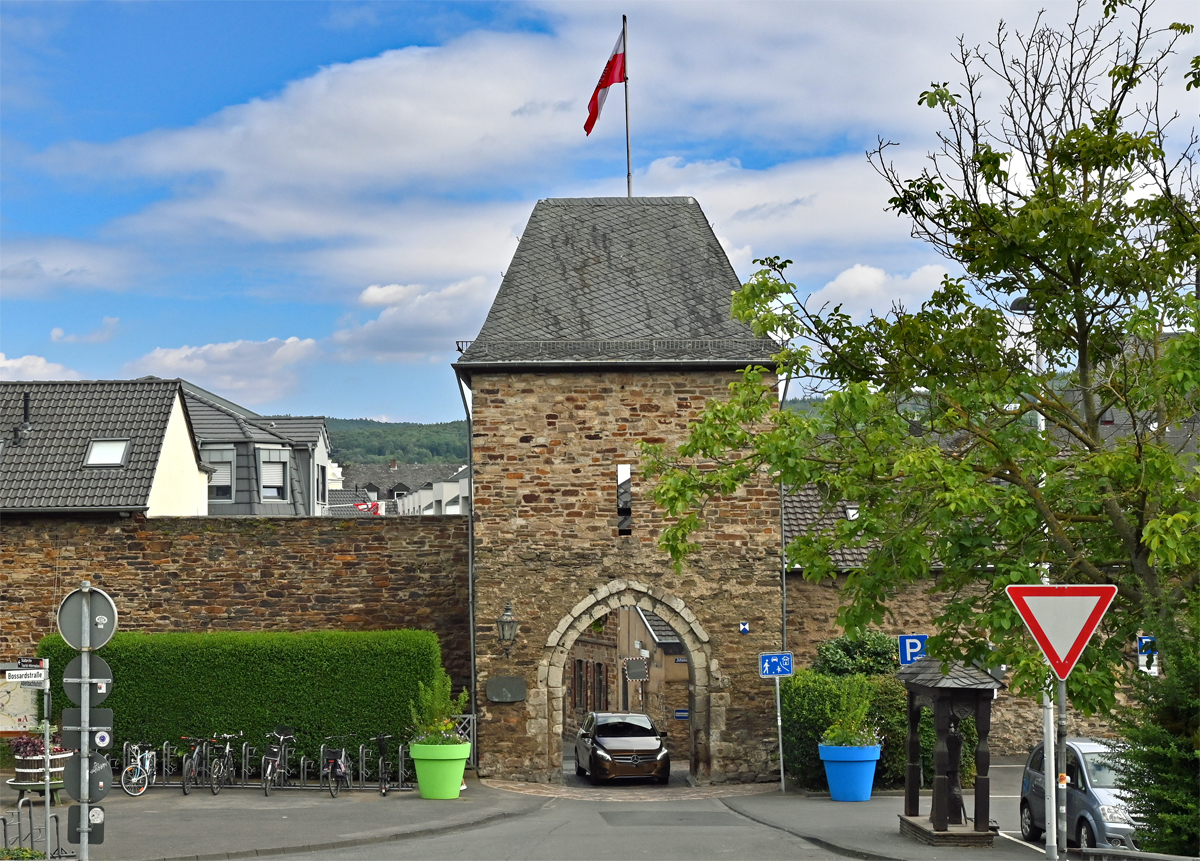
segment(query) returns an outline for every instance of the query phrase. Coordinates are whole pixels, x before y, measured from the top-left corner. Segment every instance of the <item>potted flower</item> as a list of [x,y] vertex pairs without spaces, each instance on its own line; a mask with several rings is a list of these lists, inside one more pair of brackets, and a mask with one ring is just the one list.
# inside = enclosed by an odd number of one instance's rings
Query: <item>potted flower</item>
[[877,729],[868,721],[869,693],[864,679],[861,684],[849,683],[843,692],[844,697],[842,715],[826,730],[818,747],[821,759],[824,763],[832,800],[849,802],[869,800],[876,766],[881,750]]
[[[23,735],[10,738],[7,743],[16,760],[15,769],[15,783],[45,784],[45,750],[42,736]],[[60,737],[56,733],[52,738],[50,775],[52,783],[61,783],[64,766],[60,761],[72,756],[70,752],[59,746]]]
[[451,681],[448,675],[444,675],[427,687],[418,681],[418,698],[411,706],[413,735],[409,743],[409,751],[415,765],[419,790],[422,797],[429,799],[457,799],[459,795],[466,764],[472,746],[456,732],[455,718],[466,711],[469,701],[469,693],[465,688],[457,698],[451,697]]

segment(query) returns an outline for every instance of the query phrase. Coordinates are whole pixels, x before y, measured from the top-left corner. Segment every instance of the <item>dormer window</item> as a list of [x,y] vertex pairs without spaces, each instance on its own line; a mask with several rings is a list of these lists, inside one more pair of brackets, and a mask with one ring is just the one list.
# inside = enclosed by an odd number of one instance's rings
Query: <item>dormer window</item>
[[846,519],[850,521],[857,520],[860,512],[860,505],[856,503],[847,503],[845,509]]
[[84,466],[91,467],[123,467],[127,461],[130,439],[94,439],[90,441],[85,457]]

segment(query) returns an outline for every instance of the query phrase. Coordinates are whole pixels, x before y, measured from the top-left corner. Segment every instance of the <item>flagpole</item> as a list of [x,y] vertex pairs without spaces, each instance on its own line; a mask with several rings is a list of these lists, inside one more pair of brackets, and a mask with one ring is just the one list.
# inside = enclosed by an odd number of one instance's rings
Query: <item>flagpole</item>
[[627,196],[632,199],[632,176],[629,119],[628,78],[628,50],[627,27],[627,18],[624,14],[622,18],[623,34],[622,40],[624,48],[624,91],[626,130],[627,158]]

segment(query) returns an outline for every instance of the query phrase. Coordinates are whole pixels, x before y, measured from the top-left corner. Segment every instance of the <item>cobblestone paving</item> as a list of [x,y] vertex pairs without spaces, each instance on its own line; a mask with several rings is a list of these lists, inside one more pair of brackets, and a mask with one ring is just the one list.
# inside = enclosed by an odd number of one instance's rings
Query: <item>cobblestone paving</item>
[[724,784],[693,787],[689,785],[665,787],[641,784],[629,784],[607,787],[573,786],[487,779],[481,779],[480,783],[488,787],[537,796],[561,798],[571,800],[613,802],[632,802],[679,801],[762,794],[779,791],[779,784]]

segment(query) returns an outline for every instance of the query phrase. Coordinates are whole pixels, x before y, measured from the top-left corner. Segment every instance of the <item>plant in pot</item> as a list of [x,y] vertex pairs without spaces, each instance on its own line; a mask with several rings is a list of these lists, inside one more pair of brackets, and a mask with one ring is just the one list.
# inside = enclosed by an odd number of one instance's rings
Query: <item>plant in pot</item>
[[420,796],[430,799],[458,799],[471,744],[460,737],[456,731],[455,718],[467,710],[469,702],[469,693],[465,688],[457,698],[451,696],[451,681],[448,675],[443,675],[428,686],[418,682],[418,695],[411,707],[413,734],[409,743],[409,751],[415,765]]
[[[8,739],[8,745],[16,761],[15,765],[16,781],[22,783],[43,783],[45,778],[45,762],[43,737],[35,735],[22,735]],[[51,782],[61,782],[63,769],[62,760],[70,756],[70,752],[59,746],[61,740],[59,734],[54,734],[51,739]]]
[[869,682],[863,677],[848,677],[842,690],[842,702],[839,718],[826,730],[818,747],[824,766],[832,800],[849,802],[870,800],[876,765],[881,749],[877,728],[867,720],[870,703]]

